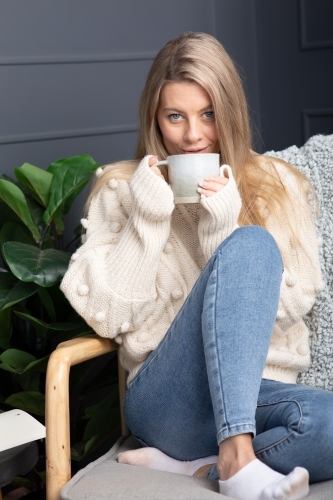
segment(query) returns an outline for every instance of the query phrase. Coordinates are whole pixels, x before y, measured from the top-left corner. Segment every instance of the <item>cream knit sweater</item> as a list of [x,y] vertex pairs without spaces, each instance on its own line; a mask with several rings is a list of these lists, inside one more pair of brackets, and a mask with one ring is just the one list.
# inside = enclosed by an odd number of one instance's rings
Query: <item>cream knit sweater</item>
[[[229,178],[227,185],[213,196],[204,199],[198,204],[174,205],[171,188],[149,168],[147,155],[141,162],[129,182],[112,179],[92,198],[87,219],[81,221],[87,230],[85,243],[73,254],[70,265],[61,284],[62,290],[74,308],[100,336],[114,338],[119,345],[120,362],[129,372],[128,382],[132,379],[147,356],[157,347],[193,286],[203,268],[218,246],[236,228],[241,205],[240,196],[229,165],[221,167],[221,176],[224,172]],[[288,270],[284,271],[281,287],[280,303],[263,377],[290,383],[296,382],[297,374],[309,364],[308,330],[302,318],[313,306],[316,294],[322,286],[318,254],[318,245],[309,204],[293,177],[282,164],[276,162],[279,173],[294,202],[295,225],[301,228],[301,247],[296,252],[292,247],[290,237],[283,222],[279,225],[267,212],[267,227],[278,243]]]

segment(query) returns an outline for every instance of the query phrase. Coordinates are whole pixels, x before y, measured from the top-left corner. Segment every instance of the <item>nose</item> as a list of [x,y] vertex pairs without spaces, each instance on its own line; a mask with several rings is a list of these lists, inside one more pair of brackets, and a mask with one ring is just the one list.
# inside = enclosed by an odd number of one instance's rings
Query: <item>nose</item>
[[184,140],[189,143],[193,144],[197,142],[202,138],[202,134],[200,124],[196,119],[192,119],[187,121],[184,136]]

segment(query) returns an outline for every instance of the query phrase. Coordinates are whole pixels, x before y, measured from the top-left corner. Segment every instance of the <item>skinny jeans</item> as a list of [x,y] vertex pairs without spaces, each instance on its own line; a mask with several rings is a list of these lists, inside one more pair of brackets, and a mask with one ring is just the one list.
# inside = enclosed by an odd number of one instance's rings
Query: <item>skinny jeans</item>
[[[225,438],[245,433],[253,434],[253,446],[257,458],[278,472],[287,474],[296,466],[303,466],[309,471],[311,483],[333,478],[333,393],[299,384],[287,384],[270,380],[263,380],[262,376],[278,307],[283,269],[282,259],[274,239],[266,230],[258,226],[247,226],[236,229],[217,249],[207,264],[158,347],[152,352],[129,385],[124,402],[124,414],[129,428],[144,446],[156,447],[166,454],[178,460],[187,461],[218,454],[218,446]],[[219,478],[214,466],[208,476],[213,479]]]

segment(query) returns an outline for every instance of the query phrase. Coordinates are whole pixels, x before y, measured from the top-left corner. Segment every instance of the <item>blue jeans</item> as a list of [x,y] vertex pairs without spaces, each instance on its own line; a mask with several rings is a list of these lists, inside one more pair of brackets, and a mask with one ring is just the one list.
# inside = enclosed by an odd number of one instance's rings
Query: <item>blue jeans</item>
[[[261,227],[247,226],[235,230],[218,248],[206,266],[160,344],[150,355],[130,384],[125,397],[124,412],[127,423],[133,434],[145,445],[154,447],[179,460],[192,460],[206,456],[218,454],[218,444],[228,437],[244,433],[252,433],[254,450],[260,460],[282,473],[289,473],[296,465],[307,467],[312,482],[333,478],[333,393],[295,384],[285,384],[261,379],[278,307],[283,264],[277,245],[271,235]],[[208,477],[218,478],[215,466]]]

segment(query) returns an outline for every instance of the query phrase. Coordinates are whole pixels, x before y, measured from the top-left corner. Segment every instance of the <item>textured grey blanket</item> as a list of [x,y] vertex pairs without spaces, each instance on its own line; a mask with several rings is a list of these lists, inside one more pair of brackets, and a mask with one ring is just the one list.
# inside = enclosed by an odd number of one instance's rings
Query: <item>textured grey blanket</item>
[[300,148],[293,146],[281,152],[270,151],[264,154],[283,159],[294,166],[308,177],[314,186],[318,197],[319,207],[319,217],[317,221],[317,228],[318,236],[323,238],[323,245],[320,251],[321,264],[323,279],[326,284],[324,291],[319,294],[314,306],[306,319],[310,332],[311,356],[312,360],[308,369],[300,374],[298,382],[333,391],[333,135],[317,135],[308,140],[306,144]]

